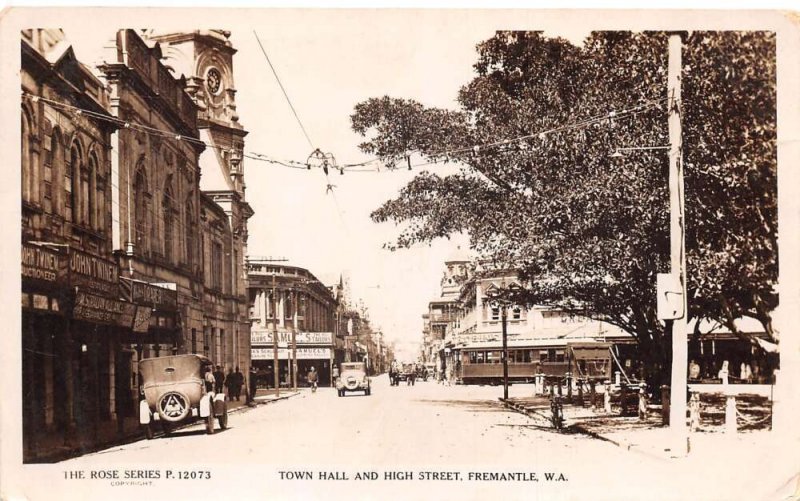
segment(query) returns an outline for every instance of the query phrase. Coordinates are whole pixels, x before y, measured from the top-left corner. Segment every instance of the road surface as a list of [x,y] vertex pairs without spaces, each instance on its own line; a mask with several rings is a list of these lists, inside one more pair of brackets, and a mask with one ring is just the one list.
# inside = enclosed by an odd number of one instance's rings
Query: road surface
[[[391,388],[385,376],[374,378],[372,395],[350,394],[342,399],[331,388],[321,388],[315,393],[305,390],[296,397],[230,415],[229,429],[207,436],[200,424],[176,432],[173,436],[116,447],[58,464],[67,468],[93,469],[109,465],[132,465],[143,470],[187,466],[186,470],[209,470],[221,482],[209,481],[202,492],[210,497],[245,492],[241,499],[337,498],[353,491],[352,500],[379,497],[386,499],[421,499],[435,494],[438,499],[507,499],[637,499],[737,499],[751,487],[757,471],[736,472],[744,463],[736,454],[719,456],[715,465],[698,459],[670,460],[625,450],[607,442],[575,434],[557,434],[535,425],[527,416],[505,410],[498,402],[503,387],[445,386],[431,381]],[[523,395],[532,391],[532,385],[513,385],[509,396]],[[173,492],[176,483],[157,480],[153,483]],[[199,481],[187,481],[186,488],[194,493]]]

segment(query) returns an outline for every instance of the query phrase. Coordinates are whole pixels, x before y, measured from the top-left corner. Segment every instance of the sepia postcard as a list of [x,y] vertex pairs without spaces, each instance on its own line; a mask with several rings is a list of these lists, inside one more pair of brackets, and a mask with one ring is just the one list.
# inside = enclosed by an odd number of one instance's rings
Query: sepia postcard
[[800,135],[800,16],[789,11],[267,8],[12,8],[0,17],[4,167],[1,283],[3,311],[0,500],[315,499],[800,500],[800,334],[800,230]]

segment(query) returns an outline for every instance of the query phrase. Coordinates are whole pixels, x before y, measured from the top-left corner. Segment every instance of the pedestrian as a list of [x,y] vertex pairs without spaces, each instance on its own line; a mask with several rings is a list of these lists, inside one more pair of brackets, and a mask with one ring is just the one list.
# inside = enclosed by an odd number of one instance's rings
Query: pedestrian
[[336,383],[337,380],[338,382],[339,374],[339,369],[338,365],[334,365],[333,369],[332,370],[332,375],[334,383]]
[[206,388],[206,392],[212,392],[215,388],[215,378],[212,371],[210,367],[206,367],[206,370],[204,378]]
[[266,389],[269,389],[271,384],[274,384],[274,372],[272,368],[273,367],[268,367],[266,371]]
[[241,390],[244,384],[244,376],[241,372],[239,367],[236,365],[235,371],[232,376],[233,380],[231,386],[231,391],[233,399],[239,402],[241,394]]
[[315,392],[317,387],[318,375],[316,371],[315,367],[312,366],[309,371],[307,375],[307,381],[313,392]]
[[224,385],[227,392],[228,397],[229,401],[233,399],[233,394],[234,390],[233,389],[235,382],[235,377],[233,371],[229,369],[228,373],[225,377],[224,381]]
[[700,376],[700,367],[694,359],[689,363],[689,379],[693,381],[699,380]]
[[216,370],[212,373],[215,381],[214,386],[214,390],[217,394],[223,392],[223,388],[225,377],[223,370],[221,365],[216,365]]
[[251,366],[248,377],[249,389],[248,397],[251,402],[256,398],[258,379],[258,371],[255,366]]
[[721,368],[718,373],[718,377],[723,385],[727,385],[729,381],[729,360],[724,360]]

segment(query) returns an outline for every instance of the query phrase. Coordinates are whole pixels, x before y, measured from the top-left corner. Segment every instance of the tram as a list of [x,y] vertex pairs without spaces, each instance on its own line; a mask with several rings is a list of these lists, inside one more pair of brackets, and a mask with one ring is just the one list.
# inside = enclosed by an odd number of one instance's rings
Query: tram
[[[597,341],[591,338],[579,341],[558,339],[516,339],[508,341],[508,378],[510,382],[533,382],[536,375],[543,374],[546,378],[563,377],[570,372],[573,377],[588,380],[602,380],[611,379],[615,361],[619,364],[614,353],[615,347],[613,343]],[[502,345],[499,341],[479,341],[461,347],[460,354],[461,368],[459,376],[462,384],[500,384],[503,380]]]

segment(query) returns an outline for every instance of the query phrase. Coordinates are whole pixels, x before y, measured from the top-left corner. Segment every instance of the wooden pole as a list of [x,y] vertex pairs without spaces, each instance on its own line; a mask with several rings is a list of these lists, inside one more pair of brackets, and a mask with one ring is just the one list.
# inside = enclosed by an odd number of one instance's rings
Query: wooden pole
[[502,351],[503,373],[504,395],[504,401],[508,401],[508,360],[507,337],[507,304],[501,305],[502,323]]
[[[277,308],[274,308],[273,315],[274,315],[273,328],[273,344],[274,382],[276,394],[276,398],[280,396],[280,382],[279,367],[278,344],[278,334],[277,330],[278,312]],[[272,295],[273,301],[276,297],[275,282],[275,277],[273,273],[273,284]],[[276,301],[274,305],[277,305]]]
[[670,424],[673,440],[671,451],[674,456],[685,456],[688,452],[688,437],[686,421],[688,339],[687,338],[687,311],[685,241],[684,190],[682,156],[682,128],[680,112],[681,98],[682,44],[681,33],[670,33],[668,47],[668,124],[670,144],[669,158],[670,226],[670,252],[671,274],[679,276],[682,292],[683,309],[681,317],[672,321],[672,364],[670,406]]

